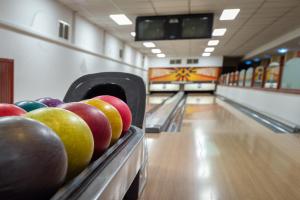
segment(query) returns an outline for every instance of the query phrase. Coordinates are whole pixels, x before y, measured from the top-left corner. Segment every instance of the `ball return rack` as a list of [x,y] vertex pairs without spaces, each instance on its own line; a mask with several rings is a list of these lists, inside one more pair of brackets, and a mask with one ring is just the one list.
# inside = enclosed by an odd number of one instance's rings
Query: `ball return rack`
[[144,135],[143,125],[145,110],[145,84],[141,78],[131,74],[114,72],[108,72],[106,73],[101,73],[86,75],[76,80],[69,89],[64,99],[64,102],[70,102],[79,101],[101,95],[110,95],[115,96],[125,101],[132,111],[132,125],[127,133],[121,138],[102,155],[96,160],[90,163],[88,167],[72,180],[68,182],[51,197],[51,200],[87,200],[91,199],[96,200],[128,200],[137,200],[145,185],[147,178],[147,150]]

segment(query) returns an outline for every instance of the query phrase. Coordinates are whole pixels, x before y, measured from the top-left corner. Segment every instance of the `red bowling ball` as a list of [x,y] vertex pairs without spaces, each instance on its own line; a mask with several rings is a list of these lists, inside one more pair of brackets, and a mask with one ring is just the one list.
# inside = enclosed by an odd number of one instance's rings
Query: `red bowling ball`
[[94,159],[98,157],[109,147],[112,135],[111,125],[110,125],[109,121],[103,113],[99,110],[93,106],[88,105],[83,103],[75,102],[71,103],[69,103],[60,105],[57,107],[62,108],[68,110],[78,115],[79,116],[87,123],[91,130],[93,135],[94,141],[94,152],[93,157]]
[[26,113],[27,112],[23,109],[13,104],[0,103],[0,117],[13,116],[20,116]]
[[127,132],[131,125],[132,119],[132,115],[131,111],[129,107],[125,102],[118,98],[113,96],[105,95],[101,95],[103,96],[94,97],[96,98],[104,101],[110,104],[116,108],[119,112],[121,116],[123,123],[122,135],[123,135]]

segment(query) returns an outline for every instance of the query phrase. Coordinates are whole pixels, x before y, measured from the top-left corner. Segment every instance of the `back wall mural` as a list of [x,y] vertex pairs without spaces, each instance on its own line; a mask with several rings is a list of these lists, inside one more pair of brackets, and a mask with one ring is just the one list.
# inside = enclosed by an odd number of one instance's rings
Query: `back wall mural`
[[163,82],[206,82],[217,81],[219,77],[221,72],[221,68],[219,67],[171,67],[173,68],[167,67],[163,67],[159,68],[149,68],[149,81],[152,83],[158,82],[162,83]]

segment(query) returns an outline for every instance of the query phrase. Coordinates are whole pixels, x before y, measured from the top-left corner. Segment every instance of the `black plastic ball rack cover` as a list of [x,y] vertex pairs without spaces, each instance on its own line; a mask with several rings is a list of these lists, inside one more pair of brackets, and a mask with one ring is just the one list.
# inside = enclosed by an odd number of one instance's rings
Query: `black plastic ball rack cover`
[[117,72],[105,72],[103,73],[99,73],[86,75],[81,77],[74,82],[68,90],[64,99],[64,102],[74,102],[95,97],[101,95],[110,95],[115,96],[121,99],[127,103],[130,108],[132,112],[132,124],[142,129],[145,111],[145,96],[146,98],[145,84],[142,78],[132,74]]

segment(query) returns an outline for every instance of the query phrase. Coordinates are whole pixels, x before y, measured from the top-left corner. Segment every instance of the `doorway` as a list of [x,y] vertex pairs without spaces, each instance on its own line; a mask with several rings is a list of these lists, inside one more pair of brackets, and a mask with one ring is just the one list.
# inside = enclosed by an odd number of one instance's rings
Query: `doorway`
[[0,103],[13,103],[14,99],[14,84],[13,86],[14,80],[14,61],[10,59],[6,59],[0,58]]

